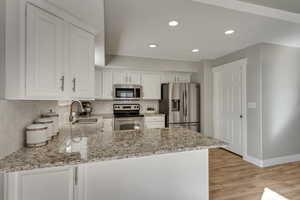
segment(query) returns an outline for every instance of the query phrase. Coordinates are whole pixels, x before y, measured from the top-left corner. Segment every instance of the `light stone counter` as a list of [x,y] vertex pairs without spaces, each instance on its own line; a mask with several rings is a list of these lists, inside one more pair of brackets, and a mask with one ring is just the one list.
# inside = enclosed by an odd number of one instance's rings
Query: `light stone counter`
[[27,148],[23,148],[16,152],[0,160],[0,172],[11,172],[58,166],[73,165],[84,163],[108,160],[124,159],[128,158],[149,156],[157,154],[164,154],[205,149],[223,147],[227,144],[223,142],[190,130],[181,128],[165,129],[146,129],[142,132],[132,131],[99,132],[94,129],[79,127],[81,128],[74,128],[72,132],[70,128],[66,128],[62,130],[60,136],[51,142],[47,146],[31,149]]

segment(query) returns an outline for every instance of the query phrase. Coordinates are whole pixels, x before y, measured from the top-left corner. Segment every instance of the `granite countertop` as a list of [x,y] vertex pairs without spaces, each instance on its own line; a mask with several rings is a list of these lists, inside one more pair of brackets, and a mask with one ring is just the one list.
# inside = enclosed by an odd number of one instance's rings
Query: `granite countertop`
[[84,127],[70,129],[66,128],[62,129],[60,135],[46,146],[38,148],[23,148],[16,152],[0,160],[0,172],[13,172],[40,168],[80,164],[84,163],[108,160],[123,159],[133,157],[151,156],[157,154],[163,154],[179,152],[205,149],[223,147],[227,144],[220,141],[190,130],[181,128],[163,129],[146,129],[143,131],[122,131],[106,132],[96,131],[96,129]]
[[108,113],[104,113],[102,114],[92,114],[92,117],[103,117],[103,119],[109,119],[114,118],[114,114],[110,113],[112,114]]

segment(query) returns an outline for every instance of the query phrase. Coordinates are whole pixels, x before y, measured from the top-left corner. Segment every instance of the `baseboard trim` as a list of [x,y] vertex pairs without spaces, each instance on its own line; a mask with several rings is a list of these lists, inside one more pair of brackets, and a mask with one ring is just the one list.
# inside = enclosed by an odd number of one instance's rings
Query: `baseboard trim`
[[263,167],[267,167],[283,164],[294,162],[300,161],[300,154],[295,154],[297,155],[286,156],[270,159],[264,160],[263,163]]
[[243,160],[244,160],[255,165],[259,167],[264,167],[263,162],[263,161],[254,157],[250,156],[246,155],[248,156],[243,156]]
[[296,154],[296,155],[287,156],[274,158],[265,160],[261,160],[251,156],[243,156],[243,158],[244,160],[257,166],[262,168],[265,167],[269,167],[277,165],[300,161],[300,154]]

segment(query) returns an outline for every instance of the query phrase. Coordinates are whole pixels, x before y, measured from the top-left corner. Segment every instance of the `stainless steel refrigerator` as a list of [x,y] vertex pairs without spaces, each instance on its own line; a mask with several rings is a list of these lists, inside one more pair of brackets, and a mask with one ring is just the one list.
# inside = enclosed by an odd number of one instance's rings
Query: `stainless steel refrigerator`
[[162,98],[159,104],[159,112],[165,114],[166,118],[166,127],[182,127],[190,129],[197,131],[200,131],[200,85],[196,83],[170,83],[166,84],[162,84]]

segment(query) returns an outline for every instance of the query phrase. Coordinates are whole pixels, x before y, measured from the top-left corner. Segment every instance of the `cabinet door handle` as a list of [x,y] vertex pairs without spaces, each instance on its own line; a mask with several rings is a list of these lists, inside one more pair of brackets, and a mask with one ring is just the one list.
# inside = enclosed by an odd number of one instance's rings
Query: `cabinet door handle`
[[76,92],[76,78],[73,78],[72,83],[73,81],[73,92]]
[[61,82],[61,91],[64,91],[64,88],[65,76],[62,76],[60,80]]
[[74,184],[77,185],[78,185],[78,167],[75,167],[74,172]]

